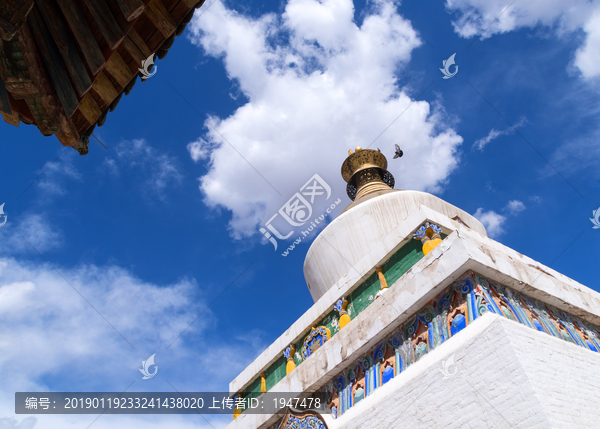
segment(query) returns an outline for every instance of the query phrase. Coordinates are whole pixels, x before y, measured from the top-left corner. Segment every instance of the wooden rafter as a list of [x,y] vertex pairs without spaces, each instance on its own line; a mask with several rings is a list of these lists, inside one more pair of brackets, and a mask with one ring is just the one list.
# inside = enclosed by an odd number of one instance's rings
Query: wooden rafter
[[73,147],[83,154],[87,153],[88,138],[96,125],[102,126],[107,118],[107,113],[115,109],[123,93],[129,94],[134,85],[143,61],[155,53],[163,59],[175,39],[190,21],[194,12],[205,0],[13,0],[0,3],[0,114],[7,123],[18,126],[19,122],[31,123],[37,126],[44,135],[56,135],[63,145]]

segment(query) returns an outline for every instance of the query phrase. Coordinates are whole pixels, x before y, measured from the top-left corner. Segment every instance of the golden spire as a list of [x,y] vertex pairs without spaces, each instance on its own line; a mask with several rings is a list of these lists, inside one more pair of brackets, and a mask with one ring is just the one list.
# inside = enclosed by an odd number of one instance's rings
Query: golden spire
[[379,191],[388,191],[394,188],[395,179],[387,169],[387,158],[378,150],[364,149],[357,147],[354,153],[349,149],[349,155],[343,163],[341,172],[344,179],[347,183],[347,194],[351,200],[359,199],[368,194]]

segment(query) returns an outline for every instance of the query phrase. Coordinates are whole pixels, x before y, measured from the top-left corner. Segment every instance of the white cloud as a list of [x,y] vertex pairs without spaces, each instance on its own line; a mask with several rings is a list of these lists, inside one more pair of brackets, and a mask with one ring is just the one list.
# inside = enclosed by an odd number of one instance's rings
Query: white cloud
[[207,148],[208,144],[204,139],[200,138],[196,141],[188,144],[187,148],[190,153],[191,158],[196,162],[200,160],[205,160],[208,158],[210,150]]
[[66,153],[62,153],[58,159],[46,162],[39,172],[41,176],[37,181],[37,186],[42,192],[42,196],[46,199],[53,196],[61,195],[65,195],[67,191],[63,187],[65,179],[81,180],[81,175],[72,162],[76,156],[74,151],[67,150]]
[[478,208],[474,215],[485,227],[489,237],[496,238],[504,233],[505,231],[503,227],[506,221],[506,216],[499,214],[492,210],[488,211],[484,211],[483,208]]
[[600,64],[597,59],[600,53],[600,2],[584,0],[546,0],[520,1],[514,2],[507,8],[507,4],[493,0],[446,0],[446,6],[449,11],[457,13],[458,17],[453,23],[456,32],[464,38],[476,36],[486,38],[499,33],[504,33],[526,27],[546,26],[555,30],[559,36],[566,33],[582,30],[586,33],[586,38],[582,47],[576,51],[574,64],[581,72],[584,78],[592,78],[600,76]]
[[109,158],[105,158],[103,163],[105,167],[109,170],[111,176],[118,176],[119,172],[117,164],[115,160],[116,159]]
[[21,218],[14,216],[9,216],[8,220],[4,227],[0,228],[0,234],[3,244],[0,248],[0,254],[5,254],[9,252],[12,254],[37,251],[42,252],[58,248],[63,244],[63,237],[61,233],[51,228],[44,215],[38,214],[24,214]]
[[23,419],[20,422],[13,418],[0,418],[0,429],[34,429],[37,421],[35,417],[30,416]]
[[600,138],[600,128],[582,137],[576,135],[572,138],[567,138],[560,146],[555,149],[550,158],[550,162],[541,171],[542,177],[548,177],[555,174],[557,170],[567,177],[581,177],[584,171],[596,180],[600,175],[600,171],[598,161],[600,158],[600,146],[598,142]]
[[588,34],[586,40],[581,48],[577,51],[574,64],[579,68],[584,76],[591,77],[600,76],[600,6],[593,13],[585,23],[583,27],[584,31]]
[[[89,265],[68,269],[57,267],[61,275],[46,265],[21,262],[11,258],[1,258],[0,263],[0,317],[3,322],[0,327],[4,344],[12,344],[0,355],[0,370],[7,385],[18,380],[27,380],[25,387],[34,387],[36,377],[48,372],[73,365],[72,371],[76,371],[84,359],[92,358],[98,366],[85,369],[88,374],[103,374],[108,377],[116,373],[110,367],[118,356],[125,359],[121,366],[127,367],[132,358],[125,356],[133,349],[116,331],[135,346],[158,346],[175,338],[193,318],[190,314],[197,310],[198,303],[190,299],[196,287],[194,282],[186,280],[164,287],[146,283],[116,266],[100,267]],[[200,320],[193,330],[204,325]],[[106,321],[114,326],[116,332]]]
[[486,211],[482,208],[478,208],[474,215],[485,227],[488,234],[491,238],[496,238],[505,233],[505,226],[508,216],[514,216],[520,213],[526,209],[526,206],[520,200],[510,200],[502,210],[505,214],[505,215],[498,213],[492,210]]
[[512,200],[507,204],[506,209],[509,214],[515,215],[525,210],[526,209],[525,204],[518,200]]
[[[390,3],[378,0],[372,3],[360,26],[353,20],[354,10],[352,0],[289,0],[282,15],[268,14],[255,19],[226,8],[219,0],[203,15],[192,20],[192,40],[209,55],[223,60],[227,73],[250,101],[226,118],[210,118],[206,134],[187,147],[195,161],[208,157],[209,172],[200,179],[200,188],[209,207],[222,207],[231,211],[230,232],[235,239],[252,235],[316,172],[332,186],[334,202],[338,197],[349,203],[339,171],[348,150],[358,145],[366,147],[405,110],[401,117],[374,143],[372,148],[379,148],[391,159],[395,142],[401,146],[405,154],[402,159],[390,162],[389,168],[396,178],[397,188],[438,191],[457,164],[456,149],[463,141],[448,124],[442,111],[434,109],[425,101],[413,102],[405,87],[400,89],[396,73],[407,65],[413,50],[422,44],[410,23],[399,15]],[[423,82],[411,90],[420,92],[429,82]],[[316,213],[322,213],[321,207],[315,207]]]
[[[144,178],[138,181],[143,185],[143,191],[164,199],[166,189],[178,184],[183,180],[176,158],[153,147],[144,139],[135,139],[130,141],[121,141],[114,149],[115,156],[104,158],[103,167],[111,176],[116,177],[125,172],[138,174]],[[33,183],[42,191],[42,197],[46,200],[51,197],[59,195],[65,195],[66,191],[64,186],[67,179],[80,182],[84,179],[74,165],[74,159],[79,156],[73,151],[66,151],[58,159],[46,163],[39,171],[40,178]]]
[[[227,383],[241,371],[258,350],[262,350],[265,345],[258,332],[253,342],[239,343],[226,341],[207,344],[203,332],[216,323],[216,318],[209,309],[169,349],[164,350],[204,309],[202,292],[194,280],[184,279],[165,285],[152,284],[119,267],[87,265],[70,268],[57,267],[62,276],[47,265],[21,261],[11,258],[0,258],[0,375],[0,428],[30,429],[34,428],[57,429],[87,427],[98,415],[20,416],[14,415],[14,391],[120,391],[136,380],[130,391],[172,391],[165,378],[180,391],[197,391],[199,386],[208,391],[227,391]],[[210,428],[200,416],[141,416],[102,416],[92,427],[100,429],[127,429],[133,427],[162,428]],[[138,369],[142,360],[154,353],[159,369],[156,378],[142,382]],[[231,420],[213,416],[206,416],[216,427],[223,427]],[[135,350],[108,324],[106,320],[133,345]],[[215,355],[227,358],[215,366]],[[190,340],[198,346],[191,348]]]
[[527,121],[525,117],[523,117],[511,127],[501,130],[492,129],[487,136],[481,139],[476,140],[471,149],[477,149],[482,151],[485,146],[493,140],[500,136],[504,135],[508,135],[514,133],[514,130],[524,125]]
[[169,187],[181,183],[182,177],[175,158],[165,153],[161,153],[153,147],[144,139],[135,139],[130,141],[122,141],[115,147],[116,159],[105,159],[105,166],[110,170],[113,175],[119,173],[124,166],[127,169],[139,169],[146,177],[144,181],[146,190],[164,199],[165,190]]

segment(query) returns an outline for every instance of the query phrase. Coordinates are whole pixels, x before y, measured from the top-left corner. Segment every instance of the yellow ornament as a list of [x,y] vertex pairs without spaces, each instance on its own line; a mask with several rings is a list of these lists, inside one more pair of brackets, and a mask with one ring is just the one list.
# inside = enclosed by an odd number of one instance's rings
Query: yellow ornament
[[340,315],[338,323],[339,323],[339,329],[341,329],[347,325],[351,320],[351,319],[347,312],[347,308],[348,302],[344,296],[343,298],[342,298],[338,301],[334,307],[335,311],[337,311]]
[[293,371],[296,367],[294,360],[295,347],[293,345],[289,345],[284,351],[284,356],[287,360],[286,367],[286,374],[288,374]]

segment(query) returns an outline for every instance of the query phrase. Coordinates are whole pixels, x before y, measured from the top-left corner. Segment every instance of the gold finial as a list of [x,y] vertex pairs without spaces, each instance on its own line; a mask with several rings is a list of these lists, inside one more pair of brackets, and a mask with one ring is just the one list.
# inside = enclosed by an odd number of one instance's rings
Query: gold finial
[[348,155],[352,155],[353,153],[351,149],[348,150]]
[[353,201],[366,195],[372,192],[390,190],[394,187],[395,181],[392,175],[387,170],[387,159],[380,151],[371,149],[364,149],[357,147],[354,154],[350,149],[348,158],[344,162],[342,166],[342,176],[347,183],[347,194]]

